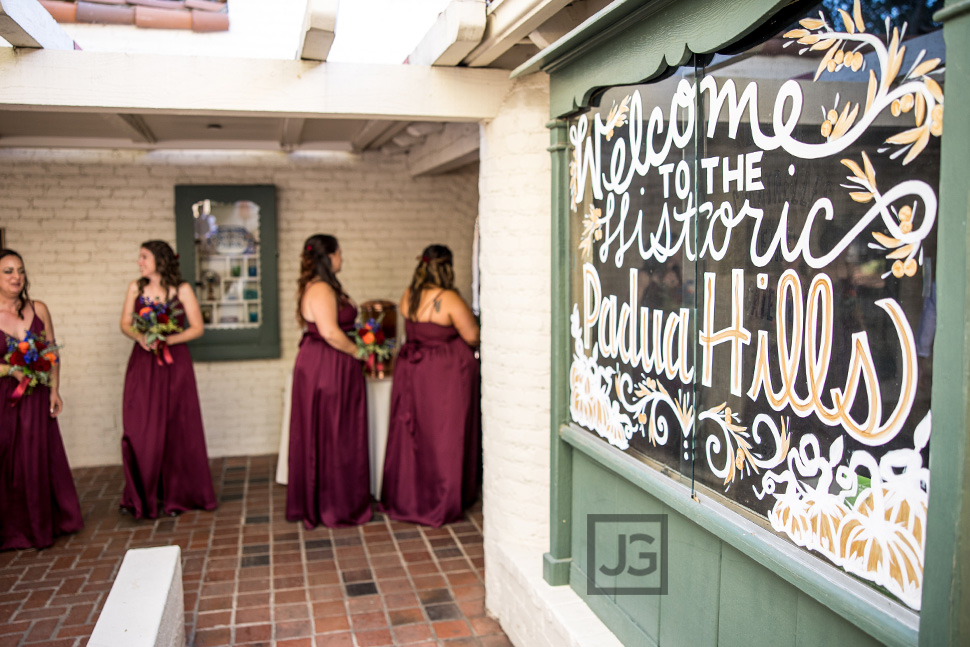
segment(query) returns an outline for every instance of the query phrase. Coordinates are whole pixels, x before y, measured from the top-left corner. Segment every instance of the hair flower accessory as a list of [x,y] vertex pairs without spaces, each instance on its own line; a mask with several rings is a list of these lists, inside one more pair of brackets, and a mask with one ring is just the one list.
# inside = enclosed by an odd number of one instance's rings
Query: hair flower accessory
[[310,252],[312,252],[312,245],[308,244],[305,247],[305,251]]
[[422,255],[421,260],[423,263],[427,264],[431,262],[431,260],[429,256],[425,254],[426,255]]

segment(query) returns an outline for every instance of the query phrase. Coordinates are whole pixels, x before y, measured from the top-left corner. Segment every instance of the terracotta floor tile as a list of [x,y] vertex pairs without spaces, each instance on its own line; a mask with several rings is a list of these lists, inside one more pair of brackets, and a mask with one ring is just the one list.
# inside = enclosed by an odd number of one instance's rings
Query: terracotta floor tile
[[43,551],[6,551],[0,554],[0,647],[82,647],[90,636],[127,549],[174,544],[181,547],[187,645],[194,647],[371,647],[391,644],[412,647],[508,647],[499,625],[485,616],[480,504],[471,510],[465,520],[437,529],[392,521],[378,513],[363,527],[309,530],[285,520],[286,488],[274,484],[276,456],[217,458],[210,462],[220,508],[213,512],[191,511],[173,519],[137,520],[117,513],[124,478],[120,466],[82,468],[74,473],[87,527]]
[[432,639],[433,637],[431,626],[425,622],[418,624],[412,624],[393,627],[392,632],[397,643],[402,644],[409,644]]
[[345,615],[334,616],[314,617],[315,633],[327,633],[341,631],[345,631],[351,628],[349,618]]
[[238,626],[235,629],[235,644],[248,643],[260,641],[271,641],[273,633],[273,626],[270,624],[262,624],[258,625]]
[[391,610],[388,613],[391,626],[395,626],[417,623],[424,623],[426,618],[419,607]]
[[463,620],[449,620],[445,621],[432,623],[433,630],[439,639],[444,639],[468,636],[472,633],[468,623]]
[[502,634],[503,632],[499,623],[494,619],[486,617],[481,617],[479,618],[471,618],[470,621],[474,634],[480,636],[498,634]]
[[340,633],[322,634],[316,635],[316,641],[317,647],[354,647],[353,633],[345,632]]
[[370,631],[355,631],[354,636],[359,647],[376,647],[390,645],[394,644],[390,631],[385,629]]
[[388,627],[388,621],[386,615],[382,611],[378,612],[370,612],[353,614],[350,617],[352,629],[356,632],[363,630],[370,630]]

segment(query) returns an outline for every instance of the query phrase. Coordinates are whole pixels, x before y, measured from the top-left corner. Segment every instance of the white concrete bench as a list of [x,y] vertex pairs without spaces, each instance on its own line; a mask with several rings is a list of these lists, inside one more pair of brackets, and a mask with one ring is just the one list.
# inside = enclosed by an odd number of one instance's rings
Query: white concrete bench
[[130,550],[126,553],[116,578],[88,643],[88,647],[185,647],[185,637],[184,610],[180,549],[177,545]]

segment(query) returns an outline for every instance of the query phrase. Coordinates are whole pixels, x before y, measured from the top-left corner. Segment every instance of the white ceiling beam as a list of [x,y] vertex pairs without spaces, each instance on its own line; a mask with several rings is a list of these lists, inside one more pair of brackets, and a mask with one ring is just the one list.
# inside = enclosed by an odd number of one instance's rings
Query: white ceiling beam
[[0,36],[14,47],[70,50],[74,50],[74,41],[36,0],[0,0]]
[[371,142],[370,148],[381,148],[390,143],[393,139],[407,128],[409,122],[391,122],[388,128]]
[[429,135],[423,143],[408,150],[408,170],[412,177],[439,174],[461,167],[477,160],[479,156],[480,142],[480,132],[478,124],[452,124],[446,125],[441,132]]
[[334,40],[338,5],[338,0],[309,0],[301,33],[301,40],[298,50],[298,57],[305,60],[325,61],[328,55]]
[[486,4],[484,0],[453,0],[437,18],[435,23],[422,39],[408,58],[409,63],[419,65],[453,66],[458,64],[480,43],[486,28]]
[[288,151],[296,149],[302,142],[302,133],[304,126],[306,120],[301,118],[287,118],[283,120],[280,144],[281,149]]
[[138,115],[128,114],[102,113],[100,116],[106,121],[127,134],[132,142],[153,144],[157,142],[157,138],[142,117]]
[[480,44],[465,57],[464,61],[468,66],[475,67],[487,66],[524,39],[533,31],[569,4],[571,0],[520,0],[512,3],[507,0],[495,6],[490,12],[484,36]]
[[0,48],[0,109],[161,114],[190,114],[306,118],[333,117],[417,121],[478,121],[495,117],[512,83],[506,70],[428,67],[411,65],[387,65],[139,54],[41,50],[21,55],[17,50]]

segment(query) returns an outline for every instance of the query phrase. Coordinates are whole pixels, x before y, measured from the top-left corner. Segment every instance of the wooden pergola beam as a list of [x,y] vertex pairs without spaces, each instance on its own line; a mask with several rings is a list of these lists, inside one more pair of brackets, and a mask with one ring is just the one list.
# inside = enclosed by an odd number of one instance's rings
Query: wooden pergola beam
[[58,24],[48,12],[35,0],[0,0],[0,36],[16,48],[75,50],[74,41]]
[[504,70],[295,61],[40,50],[23,53],[13,49],[0,49],[0,109],[158,114],[190,114],[303,118],[331,117],[415,121],[478,121],[495,117],[512,82]]
[[339,4],[338,0],[309,0],[307,7],[298,54],[299,58],[306,60],[326,61],[335,37],[336,16]]

